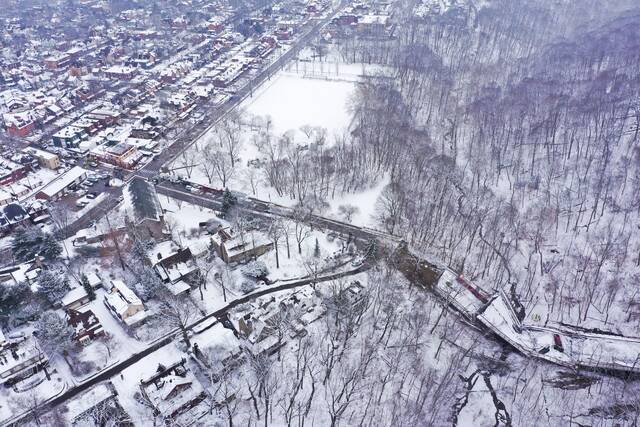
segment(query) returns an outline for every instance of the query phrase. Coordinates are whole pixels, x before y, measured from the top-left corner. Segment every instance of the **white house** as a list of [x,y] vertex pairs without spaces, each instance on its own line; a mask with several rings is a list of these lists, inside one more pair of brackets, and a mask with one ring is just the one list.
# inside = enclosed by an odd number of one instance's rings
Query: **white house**
[[146,318],[148,314],[140,298],[120,280],[112,280],[111,283],[110,293],[104,296],[104,303],[117,318],[124,323],[129,326],[139,323]]

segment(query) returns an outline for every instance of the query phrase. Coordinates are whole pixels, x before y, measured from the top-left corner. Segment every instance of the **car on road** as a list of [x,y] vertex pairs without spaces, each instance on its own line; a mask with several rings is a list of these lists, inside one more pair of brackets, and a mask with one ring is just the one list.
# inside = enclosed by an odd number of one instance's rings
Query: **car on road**
[[355,267],[360,267],[364,262],[364,257],[356,257],[351,263],[352,266]]
[[82,198],[76,201],[76,206],[80,208],[83,208],[89,204],[89,203],[86,199]]
[[91,192],[86,195],[86,198],[90,199],[94,199],[98,196],[97,195],[95,192]]
[[98,167],[98,163],[94,162],[89,162],[89,166],[93,167],[94,168]]
[[198,194],[201,192],[199,188],[200,187],[189,185],[185,186],[186,190],[194,194]]

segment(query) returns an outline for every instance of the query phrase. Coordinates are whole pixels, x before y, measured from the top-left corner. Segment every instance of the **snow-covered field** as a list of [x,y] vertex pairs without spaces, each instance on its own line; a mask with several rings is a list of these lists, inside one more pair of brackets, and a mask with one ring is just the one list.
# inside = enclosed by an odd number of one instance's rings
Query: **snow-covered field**
[[291,130],[296,132],[296,141],[301,137],[299,129],[303,126],[321,127],[327,129],[331,142],[333,134],[342,132],[349,127],[350,117],[348,110],[348,101],[354,89],[354,83],[346,81],[326,80],[315,78],[306,78],[302,75],[291,72],[282,72],[260,89],[252,98],[248,98],[241,106],[247,113],[272,119],[273,123],[274,134],[279,135]]

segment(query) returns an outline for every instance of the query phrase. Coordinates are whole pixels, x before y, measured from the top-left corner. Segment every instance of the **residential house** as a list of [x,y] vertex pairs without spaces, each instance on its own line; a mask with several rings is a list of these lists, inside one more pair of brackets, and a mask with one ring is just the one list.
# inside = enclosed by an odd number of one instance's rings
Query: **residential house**
[[98,122],[98,129],[104,129],[110,126],[117,124],[120,116],[120,112],[116,111],[114,107],[109,108],[109,105],[105,105],[92,111],[85,116]]
[[66,403],[67,411],[63,412],[68,424],[74,427],[92,427],[98,424],[104,426],[133,427],[134,425],[130,417],[120,404],[117,391],[110,381],[99,383]]
[[0,207],[0,232],[3,233],[9,232],[17,227],[24,225],[30,222],[30,218],[27,212],[22,205],[16,202],[13,202]]
[[18,264],[7,266],[0,268],[0,285],[5,286],[14,286],[21,283],[34,284],[43,266],[42,259],[41,257],[37,257],[33,260]]
[[208,412],[207,405],[201,404],[207,399],[207,395],[199,381],[186,365],[187,360],[183,359],[166,367],[159,365],[156,374],[140,383],[141,392],[154,408],[155,412],[165,419],[171,419],[176,425],[192,425]]
[[[189,248],[179,248],[174,251],[172,247],[168,254],[157,253],[155,257],[149,257],[153,268],[169,291],[174,295],[178,295],[189,292],[191,289],[190,283],[194,282],[199,272],[198,268],[195,264],[193,260],[192,254]],[[167,242],[163,242],[160,246]]]
[[102,280],[99,275],[93,272],[91,272],[86,274],[86,276],[89,286],[95,290],[102,286]]
[[254,354],[260,354],[265,353],[272,354],[285,344],[287,340],[306,334],[306,326],[322,317],[326,313],[326,309],[312,288],[303,288],[291,294],[284,296],[272,296],[267,299],[253,303],[249,310],[240,314],[233,320],[240,336],[245,338],[252,345],[251,349]]
[[22,112],[8,113],[4,114],[3,117],[7,133],[13,136],[24,138],[30,135],[35,130],[36,124],[36,120],[31,112],[27,110]]
[[264,234],[256,230],[245,231],[241,233],[236,233],[229,227],[221,228],[212,237],[211,242],[218,255],[227,263],[243,262],[259,256],[265,253],[271,249],[273,245]]
[[61,129],[56,133],[52,136],[52,140],[55,146],[66,148],[77,148],[80,143],[86,138],[87,134],[85,133],[83,128],[77,127],[73,125],[69,125]]
[[365,34],[369,36],[382,36],[386,34],[390,26],[389,20],[390,16],[388,15],[366,15],[358,17],[357,28],[361,34]]
[[80,344],[87,344],[94,339],[105,334],[104,330],[99,320],[95,315],[92,310],[81,311],[74,309],[67,309],[66,312],[68,324],[74,329],[73,339]]
[[61,302],[64,309],[69,310],[73,310],[85,305],[89,303],[91,300],[84,287],[79,286],[72,289],[62,298]]
[[0,186],[5,186],[21,179],[25,177],[28,172],[28,168],[24,165],[19,164],[10,160],[0,157]]
[[120,280],[111,280],[111,284],[110,293],[104,295],[104,303],[114,315],[114,316],[129,327],[140,322],[146,318],[148,314],[140,298]]
[[23,150],[23,152],[32,156],[37,159],[40,166],[44,168],[55,170],[60,167],[60,160],[58,155],[50,152],[31,147],[28,147]]

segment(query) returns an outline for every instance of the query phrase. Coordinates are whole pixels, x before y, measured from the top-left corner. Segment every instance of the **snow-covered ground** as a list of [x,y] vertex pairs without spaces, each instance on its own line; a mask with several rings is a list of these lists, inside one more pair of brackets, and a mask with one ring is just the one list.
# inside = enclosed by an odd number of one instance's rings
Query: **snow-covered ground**
[[[296,132],[296,140],[304,140],[299,129],[303,126],[321,127],[327,129],[329,136],[342,132],[350,126],[350,115],[348,111],[348,101],[354,89],[354,83],[346,81],[324,80],[313,78],[306,78],[302,75],[288,72],[280,72],[274,79],[241,105],[249,114],[272,118],[274,134],[279,135],[291,130]],[[333,141],[330,136],[329,142]]]
[[[315,137],[306,135],[302,128],[320,128],[326,130],[325,148],[335,144],[336,136],[343,135],[349,131],[352,115],[349,109],[349,103],[362,76],[375,72],[377,67],[370,65],[341,63],[337,59],[330,62],[312,62],[298,61],[291,64],[262,86],[241,104],[242,131],[240,136],[241,144],[234,172],[227,181],[227,187],[240,191],[260,199],[288,206],[297,205],[299,201],[287,194],[279,195],[267,182],[263,169],[257,169],[248,163],[257,159],[262,161],[266,158],[254,142],[262,130],[267,119],[271,121],[270,129],[274,139],[279,138],[286,133],[297,144],[303,146],[313,142]],[[355,194],[336,194],[333,199],[327,200],[328,208],[323,214],[341,220],[347,219],[339,211],[340,205],[353,205],[359,209],[348,221],[361,226],[373,226],[375,222],[372,217],[377,198],[388,181],[388,177],[383,177],[373,187]],[[193,182],[218,188],[222,187],[222,181],[215,176],[208,178],[201,166],[186,168],[182,166],[202,163],[204,147],[217,143],[213,129],[207,133],[190,149],[191,154],[179,157],[174,161],[175,173]]]
[[0,423],[4,424],[10,419],[18,416],[30,410],[34,401],[40,404],[57,396],[65,391],[67,386],[65,379],[59,374],[54,372],[50,369],[51,380],[40,378],[46,376],[42,372],[28,379],[27,381],[35,381],[39,378],[44,380],[35,387],[18,393],[11,388],[0,387]]

